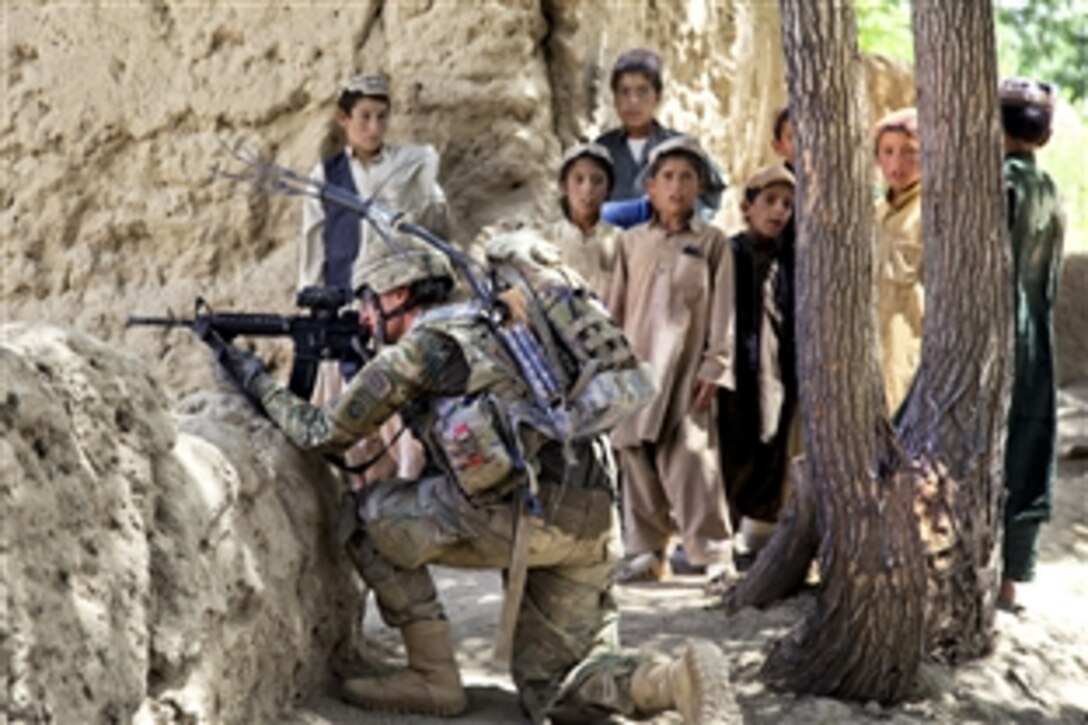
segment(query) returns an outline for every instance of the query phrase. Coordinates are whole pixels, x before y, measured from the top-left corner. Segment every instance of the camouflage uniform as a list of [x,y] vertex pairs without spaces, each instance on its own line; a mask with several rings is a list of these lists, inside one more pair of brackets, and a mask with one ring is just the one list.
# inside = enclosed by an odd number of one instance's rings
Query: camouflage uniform
[[[503,568],[509,566],[515,521],[514,495],[520,495],[523,476],[515,473],[488,490],[468,497],[452,476],[447,458],[436,446],[443,423],[436,411],[441,401],[488,392],[501,400],[523,399],[529,394],[495,335],[479,317],[457,314],[425,315],[394,345],[383,348],[352,382],[334,411],[327,412],[299,399],[264,375],[255,385],[268,415],[299,448],[330,452],[341,451],[378,428],[382,422],[410,401],[422,401],[426,408],[413,424],[442,470],[429,470],[421,480],[384,482],[360,493],[359,526],[349,544],[349,552],[376,597],[385,623],[395,627],[445,617],[427,563],[469,568]],[[617,610],[611,591],[618,550],[618,529],[614,503],[615,474],[606,440],[602,437],[575,446],[576,466],[566,465],[560,446],[528,430],[522,436],[527,460],[538,460],[542,517],[532,521],[527,581],[514,637],[513,675],[524,706],[537,721],[576,664],[584,663],[572,676],[579,683],[594,682],[592,702],[578,692],[579,706],[592,705],[608,711],[636,714],[628,683],[640,660],[618,655]]]

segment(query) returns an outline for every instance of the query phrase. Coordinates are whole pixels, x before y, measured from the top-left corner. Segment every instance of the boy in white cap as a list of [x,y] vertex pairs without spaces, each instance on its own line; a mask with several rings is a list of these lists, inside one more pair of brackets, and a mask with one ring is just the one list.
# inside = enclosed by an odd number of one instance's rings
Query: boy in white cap
[[877,308],[879,351],[888,415],[895,415],[906,398],[920,359],[924,293],[923,246],[921,236],[921,172],[917,118],[915,108],[905,108],[888,114],[877,123],[874,132],[874,154],[885,184],[885,192],[876,205]]
[[733,263],[728,240],[720,230],[703,222],[695,212],[695,203],[708,175],[706,158],[695,139],[682,135],[663,141],[650,155],[646,186],[654,218],[621,234],[608,306],[638,355],[653,368],[659,391],[651,403],[615,427],[612,441],[618,452],[624,479],[624,533],[627,558],[618,573],[618,581],[657,580],[666,574],[665,550],[674,532],[680,536],[689,573],[704,572],[714,579],[731,567],[731,532],[717,449],[717,431],[713,407],[718,387],[733,387]]
[[607,198],[613,184],[613,169],[611,156],[606,148],[596,143],[586,143],[573,146],[564,155],[558,177],[563,218],[547,228],[545,236],[560,249],[563,263],[573,268],[585,278],[591,290],[602,299],[607,299],[615,259],[617,234],[619,230],[601,219],[601,207]]
[[[333,120],[345,143],[317,164],[311,173],[312,178],[355,192],[365,198],[374,197],[397,209],[406,211],[413,220],[444,236],[448,233],[446,197],[438,182],[439,155],[431,145],[391,144],[385,140],[391,109],[389,78],[378,74],[361,74],[351,77],[340,90]],[[355,213],[317,198],[307,197],[304,203],[299,262],[299,289],[312,285],[332,286],[350,289],[351,270],[359,251],[374,239],[376,231]],[[422,447],[409,435],[401,435],[395,443],[394,460],[384,457],[382,465],[373,469],[371,479],[387,478],[393,465],[403,477],[417,476],[423,462]],[[346,376],[349,380],[354,370],[340,368],[335,364],[324,364],[315,390],[315,402],[333,403],[339,396]],[[357,464],[382,448],[376,439],[351,451],[348,462]],[[389,443],[400,429],[395,420],[383,429],[382,438]]]

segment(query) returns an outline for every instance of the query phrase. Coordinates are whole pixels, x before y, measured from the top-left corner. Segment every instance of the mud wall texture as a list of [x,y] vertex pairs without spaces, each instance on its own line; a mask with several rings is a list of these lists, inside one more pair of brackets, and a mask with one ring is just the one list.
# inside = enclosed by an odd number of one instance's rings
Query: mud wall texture
[[0,503],[4,507],[0,593],[5,606],[0,652],[5,665],[0,718],[9,723],[174,722],[266,722],[330,678],[330,659],[351,636],[362,606],[358,581],[332,542],[336,485],[322,462],[301,456],[237,394],[207,391],[189,398],[172,415],[165,392],[144,363],[87,336],[44,325],[0,325]]

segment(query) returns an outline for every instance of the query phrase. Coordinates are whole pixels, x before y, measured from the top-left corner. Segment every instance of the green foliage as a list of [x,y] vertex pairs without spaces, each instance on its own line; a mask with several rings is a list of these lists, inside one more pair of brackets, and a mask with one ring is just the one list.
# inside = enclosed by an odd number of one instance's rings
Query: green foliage
[[[1084,0],[995,0],[995,10],[999,68],[1002,76],[1025,75],[1058,84],[1064,98],[1072,103],[1088,102],[1088,2]],[[913,63],[913,43],[909,0],[856,0],[859,42],[862,51],[882,55],[907,63]]]
[[1088,5],[1082,0],[1003,0],[997,8],[999,51],[999,61],[1003,75],[1026,75],[1058,84],[1064,98],[1074,103],[1088,99]]
[[1088,127],[1072,113],[1058,116],[1050,143],[1038,153],[1039,165],[1052,176],[1062,197],[1066,220],[1065,252],[1088,253],[1088,174],[1085,170],[1088,159]]
[[903,63],[912,64],[914,56],[910,4],[908,0],[858,0],[855,4],[860,49],[865,53],[882,55]]

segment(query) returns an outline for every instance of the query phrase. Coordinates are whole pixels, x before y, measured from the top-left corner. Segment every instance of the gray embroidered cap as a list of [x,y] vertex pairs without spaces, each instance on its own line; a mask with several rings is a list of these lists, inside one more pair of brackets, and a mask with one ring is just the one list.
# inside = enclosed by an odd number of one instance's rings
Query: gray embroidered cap
[[369,97],[378,97],[386,99],[390,99],[389,84],[389,78],[382,74],[357,74],[348,79],[342,90],[345,92],[356,92]]

